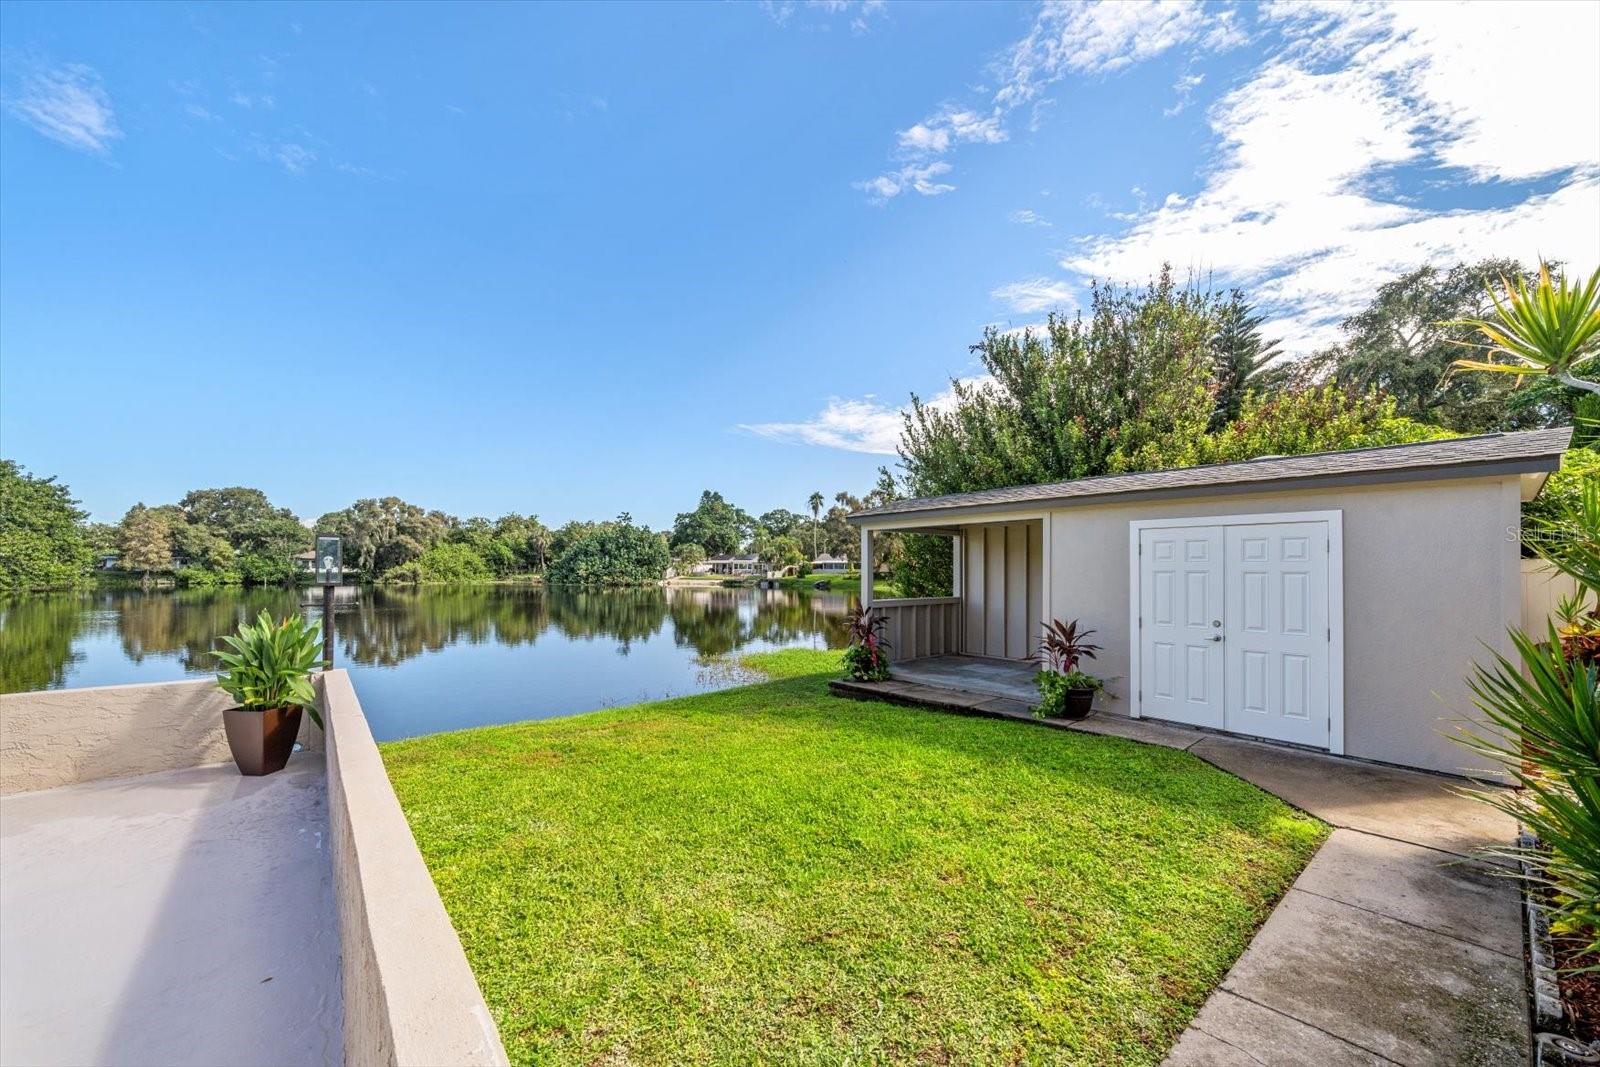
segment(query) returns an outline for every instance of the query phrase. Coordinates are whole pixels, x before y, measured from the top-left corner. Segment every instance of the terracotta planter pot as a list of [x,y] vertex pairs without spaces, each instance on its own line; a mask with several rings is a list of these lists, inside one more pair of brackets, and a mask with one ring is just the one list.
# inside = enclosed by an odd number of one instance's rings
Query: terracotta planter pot
[[1082,720],[1090,714],[1095,693],[1095,689],[1068,689],[1064,695],[1064,703],[1062,711],[1062,717],[1072,720]]
[[298,707],[268,709],[264,711],[253,711],[235,707],[224,710],[225,729],[232,755],[241,774],[247,776],[259,776],[274,773],[283,768],[292,752],[301,723],[302,709]]

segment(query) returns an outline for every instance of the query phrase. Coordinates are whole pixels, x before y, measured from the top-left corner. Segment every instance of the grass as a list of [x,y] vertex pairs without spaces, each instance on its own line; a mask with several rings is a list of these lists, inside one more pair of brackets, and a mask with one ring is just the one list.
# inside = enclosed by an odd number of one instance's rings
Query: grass
[[1327,828],[1257,789],[1184,753],[1110,738],[831,697],[824,682],[838,672],[838,653],[793,650],[745,658],[772,681],[685,699],[388,743],[383,751],[394,785],[515,1063],[1009,1063],[1156,1064],[1321,841]]
[[[777,580],[780,588],[791,589],[813,589],[818,582],[825,583],[827,591],[851,593],[858,593],[860,588],[860,572],[847,572],[845,573],[813,574],[802,577],[785,578]],[[874,578],[874,596],[881,598],[892,598],[898,595],[892,582],[883,578]]]

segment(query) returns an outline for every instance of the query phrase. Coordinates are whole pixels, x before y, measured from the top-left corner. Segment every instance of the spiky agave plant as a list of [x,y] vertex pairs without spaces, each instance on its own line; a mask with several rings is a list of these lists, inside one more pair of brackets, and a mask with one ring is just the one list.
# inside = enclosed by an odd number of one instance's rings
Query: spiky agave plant
[[881,680],[888,677],[888,642],[883,639],[882,633],[887,623],[887,618],[868,607],[857,607],[849,613],[847,630],[849,643],[844,656],[846,665],[852,678],[863,681]]
[[1463,319],[1449,324],[1473,328],[1482,339],[1477,342],[1456,342],[1510,360],[1506,363],[1466,358],[1453,362],[1450,369],[1517,375],[1519,379],[1544,374],[1569,387],[1600,395],[1600,383],[1576,376],[1573,368],[1600,348],[1600,270],[1596,270],[1585,284],[1569,284],[1564,274],[1553,279],[1548,265],[1541,262],[1538,283],[1531,288],[1522,280],[1501,279],[1502,295],[1487,287],[1494,310],[1494,317]]
[[[1559,929],[1586,942],[1588,952],[1600,952],[1600,665],[1569,657],[1553,623],[1543,641],[1513,629],[1514,660],[1495,652],[1492,664],[1479,666],[1467,684],[1490,729],[1463,729],[1463,742],[1480,754],[1495,760],[1522,789],[1482,789],[1477,797],[1514,817],[1537,837],[1542,847],[1534,881],[1550,890]],[[1520,858],[1518,849],[1499,849],[1499,854]]]

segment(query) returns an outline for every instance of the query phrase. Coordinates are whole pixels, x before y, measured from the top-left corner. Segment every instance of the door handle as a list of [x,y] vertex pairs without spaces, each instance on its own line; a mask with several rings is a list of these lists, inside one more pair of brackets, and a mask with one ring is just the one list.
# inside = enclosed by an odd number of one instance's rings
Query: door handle
[[1223,641],[1223,635],[1214,635],[1209,638],[1210,641],[1215,642],[1219,642]]

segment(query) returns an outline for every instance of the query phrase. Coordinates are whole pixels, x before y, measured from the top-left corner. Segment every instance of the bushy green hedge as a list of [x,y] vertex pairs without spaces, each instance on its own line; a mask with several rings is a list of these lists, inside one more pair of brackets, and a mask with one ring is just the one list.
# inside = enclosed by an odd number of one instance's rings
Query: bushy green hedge
[[490,581],[495,577],[490,567],[474,549],[464,543],[444,542],[432,547],[415,560],[389,570],[383,577],[384,582],[413,583],[464,583]]
[[550,567],[546,580],[553,584],[597,586],[636,585],[663,579],[670,562],[670,556],[666,539],[644,527],[635,525],[625,516],[616,521],[601,524],[574,539]]

